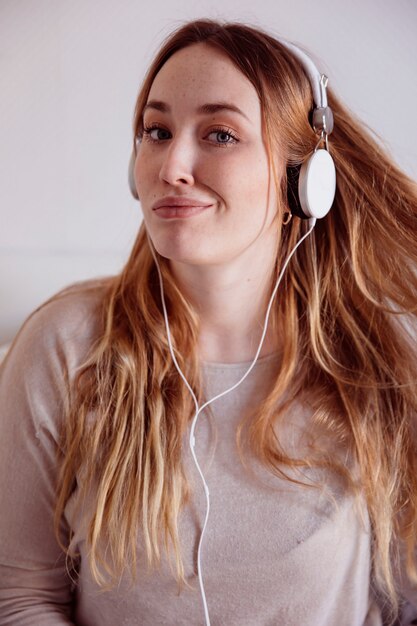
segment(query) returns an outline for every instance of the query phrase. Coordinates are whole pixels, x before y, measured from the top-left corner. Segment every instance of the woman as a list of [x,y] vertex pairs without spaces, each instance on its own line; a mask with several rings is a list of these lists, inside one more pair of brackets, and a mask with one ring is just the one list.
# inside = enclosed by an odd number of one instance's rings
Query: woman
[[[40,307],[23,325],[3,365],[0,378],[2,490],[2,592],[0,607],[1,624],[197,624],[374,625],[393,622],[411,623],[417,575],[414,559],[417,519],[416,443],[414,438],[416,362],[414,332],[417,186],[397,167],[329,89],[326,96],[334,118],[334,129],[327,111],[319,138],[311,124],[313,86],[296,50],[258,29],[242,24],[199,20],[183,25],[167,39],[147,73],[136,104],[134,124],[134,155],[130,176],[133,193],[140,199],[144,219],[129,260],[120,275],[71,286]],[[319,144],[332,155],[337,171],[337,190],[331,211],[316,223],[300,218],[298,175]]]

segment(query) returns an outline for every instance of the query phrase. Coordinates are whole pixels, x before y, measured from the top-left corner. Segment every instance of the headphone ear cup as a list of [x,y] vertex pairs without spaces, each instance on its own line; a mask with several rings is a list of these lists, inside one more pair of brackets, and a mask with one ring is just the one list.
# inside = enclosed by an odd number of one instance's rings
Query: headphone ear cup
[[303,219],[308,219],[308,217],[303,211],[300,201],[299,193],[298,189],[301,165],[297,165],[293,166],[287,166],[287,200],[289,209],[292,215],[294,215]]
[[317,149],[301,167],[298,184],[298,190],[301,206],[304,214],[309,218],[323,218],[330,210],[334,200],[336,189],[336,171],[333,159],[329,152],[324,149]]
[[288,181],[287,190],[287,194],[288,204],[292,214],[304,219],[315,218],[322,218],[329,212],[334,200],[336,189],[336,172],[334,162],[329,152],[324,149],[319,149],[314,152],[307,161],[300,165],[287,167],[287,177]]
[[135,155],[134,151],[132,151],[129,162],[128,169],[128,182],[130,191],[133,197],[137,200],[139,200],[139,199],[136,188],[134,177],[134,173]]

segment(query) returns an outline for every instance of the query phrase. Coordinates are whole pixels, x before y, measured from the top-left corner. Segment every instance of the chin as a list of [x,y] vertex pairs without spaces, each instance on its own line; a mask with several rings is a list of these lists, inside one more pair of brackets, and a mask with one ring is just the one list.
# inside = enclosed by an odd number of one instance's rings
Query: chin
[[204,236],[202,237],[190,232],[186,233],[184,229],[169,229],[169,232],[156,232],[152,229],[148,229],[153,245],[159,255],[174,262],[195,265],[206,264],[215,261],[214,254],[213,245],[208,245],[210,237]]
[[157,249],[158,253],[163,257],[174,263],[183,264],[185,265],[200,266],[212,264],[214,260],[209,258],[209,255],[205,256],[199,251],[194,252],[189,250],[185,251],[177,250],[171,248],[167,248],[163,248]]

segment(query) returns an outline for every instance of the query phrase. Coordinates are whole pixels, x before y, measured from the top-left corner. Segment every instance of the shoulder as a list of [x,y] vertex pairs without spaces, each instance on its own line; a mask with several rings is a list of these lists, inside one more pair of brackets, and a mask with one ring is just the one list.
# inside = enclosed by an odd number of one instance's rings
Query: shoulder
[[112,276],[98,279],[82,281],[72,284],[55,294],[32,312],[24,322],[13,341],[0,369],[0,380],[8,372],[10,376],[41,381],[45,377],[54,378],[58,376],[68,378],[85,358],[94,341],[98,339],[103,329],[102,314],[105,296],[112,283]]
[[105,295],[114,278],[111,277],[96,279],[92,279],[74,283],[62,289],[35,309],[24,322],[21,331],[28,325],[32,327],[41,328],[47,327],[52,331],[59,333],[80,325],[84,328],[93,323],[100,308],[100,303],[104,301]]

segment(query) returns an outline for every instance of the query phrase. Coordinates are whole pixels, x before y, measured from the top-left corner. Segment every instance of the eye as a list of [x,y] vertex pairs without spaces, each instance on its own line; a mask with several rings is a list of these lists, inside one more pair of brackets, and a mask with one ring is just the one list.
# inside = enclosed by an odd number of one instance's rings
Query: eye
[[160,139],[161,140],[163,140],[167,138],[165,137],[160,138],[153,136],[152,137],[152,132],[155,131],[161,131],[165,133],[166,133],[170,132],[157,125],[152,125],[150,126],[144,126],[143,131],[143,135],[147,141],[149,141],[152,143],[158,143]]
[[[211,130],[208,136],[213,135],[211,134],[217,135],[218,138],[222,136],[223,138],[219,140],[218,145],[228,146],[228,145],[237,143],[239,141],[234,133],[231,129],[221,127]],[[225,137],[229,139],[229,141],[225,141],[223,140]]]
[[[211,130],[207,137],[211,135],[216,135],[217,141],[213,141],[216,147],[227,147],[232,144],[238,143],[238,139],[234,132],[231,129],[223,127],[219,127]],[[156,124],[143,127],[142,136],[151,143],[159,143],[170,137],[158,136],[160,132],[169,134],[169,131]]]

